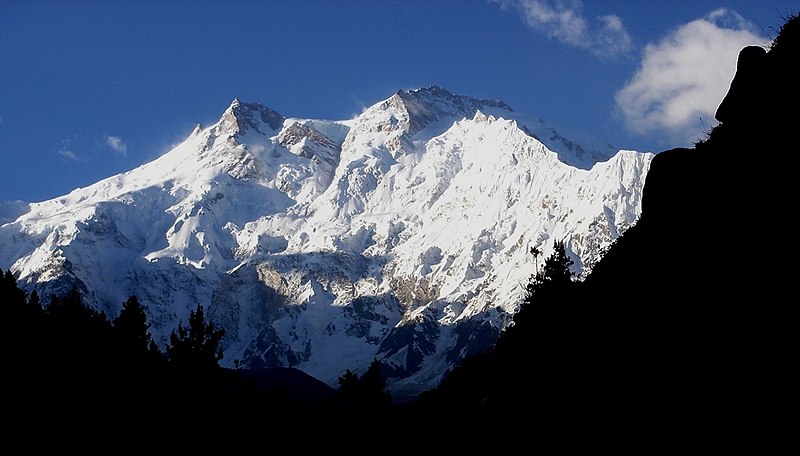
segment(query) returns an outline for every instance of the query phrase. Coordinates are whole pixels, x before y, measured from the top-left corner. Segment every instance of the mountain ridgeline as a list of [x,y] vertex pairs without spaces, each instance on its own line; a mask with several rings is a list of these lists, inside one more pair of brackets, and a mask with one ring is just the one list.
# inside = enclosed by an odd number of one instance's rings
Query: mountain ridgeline
[[363,374],[379,358],[395,399],[409,399],[437,384],[445,373],[466,356],[489,349],[520,306],[534,261],[528,252],[535,247],[548,256],[556,240],[565,240],[576,274],[587,274],[609,244],[637,221],[641,206],[641,191],[653,154],[622,150],[584,136],[570,138],[538,118],[516,112],[503,102],[453,94],[438,86],[398,92],[348,121],[290,118],[262,105],[234,100],[214,125],[197,127],[184,142],[152,162],[49,201],[33,203],[0,228],[0,267],[12,272],[25,292],[63,296],[76,286],[88,306],[113,318],[130,295],[136,296],[146,310],[154,341],[163,350],[171,334],[199,303],[214,326],[222,330],[223,367],[298,368],[334,387],[345,368]]

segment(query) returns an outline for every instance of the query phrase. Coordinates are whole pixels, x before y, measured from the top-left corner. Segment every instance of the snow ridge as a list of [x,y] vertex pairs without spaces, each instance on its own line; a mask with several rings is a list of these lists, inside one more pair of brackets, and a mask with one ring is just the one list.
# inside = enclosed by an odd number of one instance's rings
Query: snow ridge
[[47,202],[9,205],[0,230],[0,267],[14,271],[23,286],[45,294],[62,293],[77,282],[88,303],[115,316],[127,296],[135,293],[148,310],[155,338],[162,343],[199,302],[217,327],[225,328],[223,364],[233,365],[235,359],[250,367],[295,366],[333,385],[346,368],[360,372],[377,356],[393,374],[387,383],[396,398],[410,397],[436,385],[444,373],[464,356],[489,347],[517,309],[534,266],[529,250],[535,246],[549,256],[554,240],[565,240],[577,273],[586,274],[606,246],[638,220],[645,177],[653,154],[620,150],[609,154],[607,145],[577,134],[569,139],[539,119],[514,112],[505,102],[454,95],[438,86],[398,92],[352,119],[336,121],[287,117],[262,105],[234,100],[214,126],[199,127],[181,144],[152,162]]

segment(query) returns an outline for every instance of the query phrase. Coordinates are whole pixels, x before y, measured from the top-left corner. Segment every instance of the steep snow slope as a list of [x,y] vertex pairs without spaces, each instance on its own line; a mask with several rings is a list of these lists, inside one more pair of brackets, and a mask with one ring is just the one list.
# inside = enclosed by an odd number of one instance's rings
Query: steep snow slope
[[652,155],[612,149],[600,141],[569,139],[536,117],[519,115],[502,102],[455,95],[437,87],[398,92],[347,122],[286,117],[264,106],[234,101],[214,126],[197,128],[181,145],[152,162],[58,198],[17,210],[0,229],[0,267],[11,269],[28,289],[37,288],[42,294],[61,293],[77,282],[89,303],[114,315],[131,293],[147,306],[156,339],[165,343],[169,334],[198,303],[205,305],[214,324],[226,330],[224,364],[232,365],[235,358],[252,367],[295,366],[333,385],[346,368],[360,372],[377,356],[393,374],[388,384],[397,397],[411,396],[435,385],[448,368],[464,356],[487,347],[513,315],[535,266],[529,248],[539,247],[546,258],[554,240],[565,239],[577,273],[587,272],[606,246],[638,219],[642,188]]

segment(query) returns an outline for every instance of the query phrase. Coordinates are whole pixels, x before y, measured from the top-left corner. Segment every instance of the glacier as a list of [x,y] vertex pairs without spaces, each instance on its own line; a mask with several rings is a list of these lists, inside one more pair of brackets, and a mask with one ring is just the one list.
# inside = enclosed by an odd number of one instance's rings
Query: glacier
[[[538,117],[517,112],[503,102],[456,95],[440,87],[401,90],[351,119],[336,121],[285,116],[265,106],[234,99],[215,125],[199,126],[179,145],[151,162],[45,202],[5,204],[0,224],[0,268],[13,271],[21,286],[49,297],[79,285],[87,304],[114,316],[133,293],[148,310],[153,336],[161,345],[199,303],[216,326],[225,329],[223,365],[253,367],[294,366],[334,386],[346,369],[362,373],[374,358],[382,361],[389,391],[398,399],[409,398],[435,386],[448,371],[466,356],[488,349],[518,309],[536,265],[550,254],[554,240],[565,240],[577,277],[586,275],[608,245],[639,219],[643,185],[653,154],[615,148],[599,140],[553,127]],[[543,251],[538,260],[529,253],[534,246]]]

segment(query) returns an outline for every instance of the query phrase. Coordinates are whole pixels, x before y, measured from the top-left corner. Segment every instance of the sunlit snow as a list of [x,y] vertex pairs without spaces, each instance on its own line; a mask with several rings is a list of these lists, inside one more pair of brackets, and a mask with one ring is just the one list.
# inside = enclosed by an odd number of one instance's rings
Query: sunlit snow
[[352,119],[341,121],[287,118],[265,107],[235,100],[215,125],[197,128],[184,142],[152,162],[55,199],[6,210],[9,215],[0,229],[0,267],[12,270],[27,288],[57,294],[76,281],[84,285],[87,302],[114,315],[128,296],[135,293],[147,307],[156,339],[162,342],[199,302],[208,308],[207,316],[226,331],[224,364],[233,366],[235,358],[253,367],[293,365],[333,385],[346,368],[361,373],[376,356],[398,370],[388,384],[398,395],[413,394],[434,386],[449,367],[469,351],[470,330],[483,324],[500,330],[516,310],[534,268],[533,246],[549,256],[554,240],[565,240],[577,273],[586,273],[605,247],[636,221],[641,207],[641,190],[653,154],[614,150],[601,142],[581,135],[564,136],[537,117],[516,113],[502,102],[458,96],[437,87],[397,93]]

